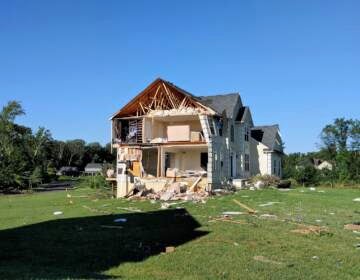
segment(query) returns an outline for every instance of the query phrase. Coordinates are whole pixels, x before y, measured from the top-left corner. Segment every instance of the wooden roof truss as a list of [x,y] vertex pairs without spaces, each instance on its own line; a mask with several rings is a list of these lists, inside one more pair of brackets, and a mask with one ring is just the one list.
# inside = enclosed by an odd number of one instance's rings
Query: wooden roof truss
[[171,84],[166,84],[168,83],[163,81],[159,81],[146,89],[140,94],[131,101],[117,113],[114,117],[120,117],[141,116],[146,115],[155,110],[169,110],[176,109],[180,110],[186,108],[190,108],[197,109],[201,112],[208,112],[212,113],[212,110],[199,102],[193,97],[180,91],[176,87],[172,87]]

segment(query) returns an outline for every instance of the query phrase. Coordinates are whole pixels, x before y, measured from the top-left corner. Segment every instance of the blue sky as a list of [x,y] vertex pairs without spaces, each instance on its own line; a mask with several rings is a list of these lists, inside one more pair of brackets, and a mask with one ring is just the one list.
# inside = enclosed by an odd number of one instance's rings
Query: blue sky
[[205,95],[239,91],[244,104],[251,106],[255,124],[280,124],[287,152],[315,150],[321,128],[337,117],[360,118],[360,1],[287,1],[251,0],[235,1],[67,1],[33,1],[1,0],[0,5],[0,107],[10,100],[20,100],[27,114],[17,121],[33,128],[44,126],[51,130],[54,138],[61,139],[83,138],[87,141],[108,142],[110,137],[110,124],[107,118],[159,75],[194,94]]

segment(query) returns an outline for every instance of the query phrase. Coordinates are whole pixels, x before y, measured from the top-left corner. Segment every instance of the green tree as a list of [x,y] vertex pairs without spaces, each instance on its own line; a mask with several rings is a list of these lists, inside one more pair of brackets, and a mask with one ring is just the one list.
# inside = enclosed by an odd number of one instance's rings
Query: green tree
[[80,139],[74,139],[76,140],[72,140],[66,141],[66,148],[69,154],[67,163],[70,167],[72,164],[76,165],[80,165],[81,163],[81,161],[85,151],[85,141]]
[[336,149],[338,151],[343,151],[347,150],[348,140],[349,140],[353,122],[352,120],[347,120],[343,118],[336,118],[333,124],[326,125],[323,129],[321,134],[321,138],[324,145],[330,150]]
[[25,114],[19,102],[11,101],[4,107],[0,113],[0,189],[7,189],[20,186],[23,184],[23,172],[27,166],[24,157],[22,141],[23,135],[29,133],[29,131],[20,126],[15,125],[14,121],[16,117]]

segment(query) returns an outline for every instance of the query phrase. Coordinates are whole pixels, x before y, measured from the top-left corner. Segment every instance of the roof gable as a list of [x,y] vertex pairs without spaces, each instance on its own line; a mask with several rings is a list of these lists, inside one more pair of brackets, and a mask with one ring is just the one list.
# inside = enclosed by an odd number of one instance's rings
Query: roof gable
[[242,106],[240,97],[239,93],[232,93],[228,94],[219,95],[205,96],[200,96],[198,97],[201,103],[214,109],[218,114],[222,115],[225,110],[226,117],[231,118],[235,117],[234,116],[234,112],[236,107],[240,102],[240,106]]
[[163,110],[180,109],[186,107],[192,107],[213,114],[217,113],[212,109],[205,105],[196,97],[190,93],[178,87],[171,83],[160,78],[158,78],[136,96],[116,113],[111,118],[117,118],[133,116],[139,116],[147,114],[150,110]]

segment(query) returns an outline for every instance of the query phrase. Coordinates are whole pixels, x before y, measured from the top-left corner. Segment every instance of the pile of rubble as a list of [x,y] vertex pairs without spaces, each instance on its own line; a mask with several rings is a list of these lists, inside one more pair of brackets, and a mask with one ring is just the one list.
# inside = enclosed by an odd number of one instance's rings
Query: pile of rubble
[[207,191],[205,191],[205,186],[198,183],[202,180],[202,177],[198,177],[192,184],[191,181],[182,181],[178,182],[170,181],[165,184],[164,188],[155,192],[153,188],[146,188],[146,185],[139,181],[135,183],[133,188],[130,192],[127,197],[130,199],[146,199],[166,201],[174,201],[178,200],[200,202],[204,202],[209,195]]
[[239,187],[237,188],[241,189],[258,190],[269,188],[288,189],[291,188],[292,182],[289,180],[280,180],[280,178],[275,176],[269,175],[256,175],[247,180]]

